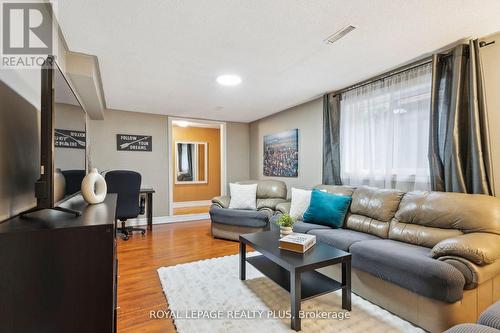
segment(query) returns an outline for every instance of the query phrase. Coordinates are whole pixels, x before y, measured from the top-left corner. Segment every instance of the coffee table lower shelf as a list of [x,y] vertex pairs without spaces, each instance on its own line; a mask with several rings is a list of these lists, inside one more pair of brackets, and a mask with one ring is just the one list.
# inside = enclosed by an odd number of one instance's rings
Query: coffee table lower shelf
[[[336,290],[342,289],[342,284],[314,270],[312,271],[308,271],[301,273],[301,300],[306,300],[313,297],[332,292]],[[256,256],[247,257],[245,260],[269,278],[286,290],[290,293],[290,272],[275,263],[261,254]]]

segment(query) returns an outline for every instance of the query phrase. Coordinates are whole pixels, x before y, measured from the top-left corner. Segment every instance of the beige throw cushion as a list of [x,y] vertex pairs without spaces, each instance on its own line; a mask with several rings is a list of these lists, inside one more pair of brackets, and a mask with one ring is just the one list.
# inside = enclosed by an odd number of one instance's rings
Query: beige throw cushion
[[230,183],[230,191],[231,199],[229,205],[229,209],[235,209],[256,210],[256,202],[257,184],[241,185],[243,184]]
[[304,213],[309,206],[311,197],[312,190],[305,190],[294,188],[292,188],[291,195],[290,216],[296,219],[302,219]]

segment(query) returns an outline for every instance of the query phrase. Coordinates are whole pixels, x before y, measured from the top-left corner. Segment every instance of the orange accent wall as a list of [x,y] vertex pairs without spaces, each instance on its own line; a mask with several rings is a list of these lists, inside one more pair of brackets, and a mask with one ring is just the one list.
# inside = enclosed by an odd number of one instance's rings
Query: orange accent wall
[[[173,192],[173,202],[192,201],[209,200],[216,196],[220,196],[220,175],[221,171],[220,160],[221,156],[220,147],[220,130],[213,128],[185,127],[185,128],[174,125],[172,131],[172,158],[175,162],[175,141],[182,141],[207,142],[208,158],[208,182],[205,184],[174,184]],[[175,168],[172,176],[175,181]]]

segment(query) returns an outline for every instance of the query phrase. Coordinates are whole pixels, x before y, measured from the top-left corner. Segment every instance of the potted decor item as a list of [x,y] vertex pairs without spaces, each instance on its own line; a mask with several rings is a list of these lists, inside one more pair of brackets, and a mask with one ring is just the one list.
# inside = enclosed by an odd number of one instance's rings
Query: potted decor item
[[278,219],[279,220],[275,223],[280,226],[280,236],[283,237],[288,235],[292,233],[293,232],[292,227],[293,227],[294,219],[288,214],[284,214]]

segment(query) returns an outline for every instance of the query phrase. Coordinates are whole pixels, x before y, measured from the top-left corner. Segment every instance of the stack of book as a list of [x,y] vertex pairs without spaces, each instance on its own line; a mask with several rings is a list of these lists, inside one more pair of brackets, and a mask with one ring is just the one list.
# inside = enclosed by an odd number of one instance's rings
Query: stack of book
[[279,248],[300,253],[304,253],[315,245],[316,241],[316,236],[314,235],[298,233],[293,233],[284,237],[279,240]]

